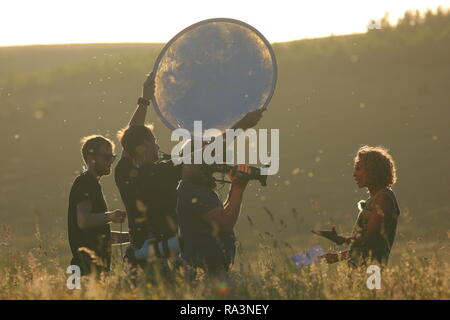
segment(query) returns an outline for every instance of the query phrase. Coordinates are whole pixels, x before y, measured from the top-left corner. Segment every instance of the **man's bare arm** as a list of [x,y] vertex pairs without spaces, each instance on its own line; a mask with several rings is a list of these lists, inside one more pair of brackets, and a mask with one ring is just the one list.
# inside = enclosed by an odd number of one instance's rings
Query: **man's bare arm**
[[129,127],[133,126],[142,125],[142,127],[145,123],[145,120],[147,112],[147,105],[146,105],[142,103],[140,104],[138,104],[129,123]]
[[263,113],[266,109],[259,109],[249,112],[241,119],[232,126],[231,129],[241,129],[245,130],[253,127],[257,125],[261,118]]
[[217,224],[221,230],[226,231],[232,231],[237,221],[239,216],[242,199],[242,192],[232,192],[230,196],[230,200],[225,208],[221,208],[219,207],[208,212],[203,215],[204,220],[211,224]]
[[[141,125],[144,126],[148,107],[146,103],[140,103],[137,107],[131,119],[130,118],[129,126]],[[142,98],[149,102],[152,100],[154,94],[155,86],[153,74],[154,73],[150,73],[145,81],[143,85],[143,91]]]
[[231,192],[229,201],[225,208],[217,208],[210,211],[204,214],[204,218],[207,222],[212,223],[217,223],[223,231],[232,231],[238,219],[242,202],[243,195],[243,191],[237,190]]
[[[142,102],[138,104],[130,120],[128,126],[128,127],[141,125],[141,126],[145,125],[145,121],[147,113],[148,105]],[[153,73],[150,73],[144,83],[143,88],[143,92],[142,97],[149,102],[152,100],[154,93],[155,86],[154,81]],[[122,151],[121,158],[129,156],[123,149]]]
[[[262,117],[262,113],[266,110],[264,109],[257,109],[259,110],[252,111],[248,113],[241,119],[234,124],[230,129],[236,130],[237,129],[241,129],[245,131],[246,130],[253,127],[258,124],[258,123]],[[223,143],[223,149],[221,150],[227,150],[229,145],[233,143],[237,136],[234,136],[232,140],[231,141],[227,141],[226,137],[226,133],[225,131],[222,135]],[[226,153],[223,156],[225,161],[225,159]]]
[[84,200],[77,205],[77,222],[79,227],[83,230],[94,227],[105,225],[112,222],[116,223],[123,222],[126,216],[126,212],[119,210],[115,210],[110,212],[100,213],[92,213],[92,203],[88,200]]
[[[203,217],[207,222],[212,223],[217,223],[223,231],[232,231],[234,227],[237,222],[239,216],[242,203],[243,195],[245,189],[247,185],[248,181],[241,180],[234,176],[231,176],[232,182],[229,195],[227,200],[225,201],[224,208],[217,208],[210,211],[204,214]],[[248,166],[243,165],[239,165],[237,170],[246,173],[250,170]]]

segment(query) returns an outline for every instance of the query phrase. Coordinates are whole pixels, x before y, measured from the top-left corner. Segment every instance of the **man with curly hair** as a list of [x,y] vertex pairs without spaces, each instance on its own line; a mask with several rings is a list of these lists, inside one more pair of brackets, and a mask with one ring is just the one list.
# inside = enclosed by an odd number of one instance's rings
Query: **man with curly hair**
[[334,263],[343,260],[347,260],[350,266],[354,267],[364,265],[370,260],[383,265],[387,264],[389,256],[395,237],[398,217],[401,212],[394,193],[391,188],[395,183],[397,179],[395,162],[386,149],[381,147],[362,146],[357,152],[354,161],[354,169],[353,176],[359,188],[367,188],[370,195],[367,201],[363,201],[351,237],[338,236],[334,228],[330,231],[312,231],[317,234],[325,237],[339,245],[344,244],[350,244],[350,249],[336,253],[328,253],[322,256],[329,263]]

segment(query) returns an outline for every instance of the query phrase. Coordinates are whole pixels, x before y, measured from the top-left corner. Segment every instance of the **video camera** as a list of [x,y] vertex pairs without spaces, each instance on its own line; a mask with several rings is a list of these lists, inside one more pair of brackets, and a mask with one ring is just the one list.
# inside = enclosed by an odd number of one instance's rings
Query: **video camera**
[[237,178],[244,180],[258,180],[262,186],[267,186],[267,175],[261,175],[261,167],[249,166],[251,173],[245,173],[241,171],[237,171],[237,165],[221,164],[212,164],[210,165],[205,165],[205,169],[213,173],[217,172],[220,173],[227,173],[231,171]]
[[[261,167],[249,166],[250,170],[251,170],[250,174],[245,173],[237,170],[238,165],[220,164],[214,164],[208,165],[204,164],[204,169],[211,173],[221,173],[225,174],[231,171],[233,174],[237,171],[236,175],[239,179],[246,180],[258,180],[262,186],[267,186],[267,175],[261,175]],[[159,154],[159,159],[165,161],[170,160],[172,155],[164,153],[160,151]],[[225,181],[221,180],[223,182],[229,182]]]

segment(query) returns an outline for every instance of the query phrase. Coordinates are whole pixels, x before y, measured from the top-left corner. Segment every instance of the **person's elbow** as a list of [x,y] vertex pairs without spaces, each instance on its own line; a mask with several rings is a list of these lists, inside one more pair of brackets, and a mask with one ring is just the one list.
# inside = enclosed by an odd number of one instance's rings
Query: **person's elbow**
[[77,215],[77,221],[78,227],[82,230],[86,230],[88,228],[87,219],[86,215],[84,213],[80,212],[78,212]]

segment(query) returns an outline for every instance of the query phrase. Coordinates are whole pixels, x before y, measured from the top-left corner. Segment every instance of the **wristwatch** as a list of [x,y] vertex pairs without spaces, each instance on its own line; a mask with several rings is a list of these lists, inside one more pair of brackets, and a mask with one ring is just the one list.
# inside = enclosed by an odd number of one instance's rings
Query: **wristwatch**
[[143,105],[148,106],[150,105],[150,101],[142,97],[139,97],[138,101],[137,102],[138,105]]

